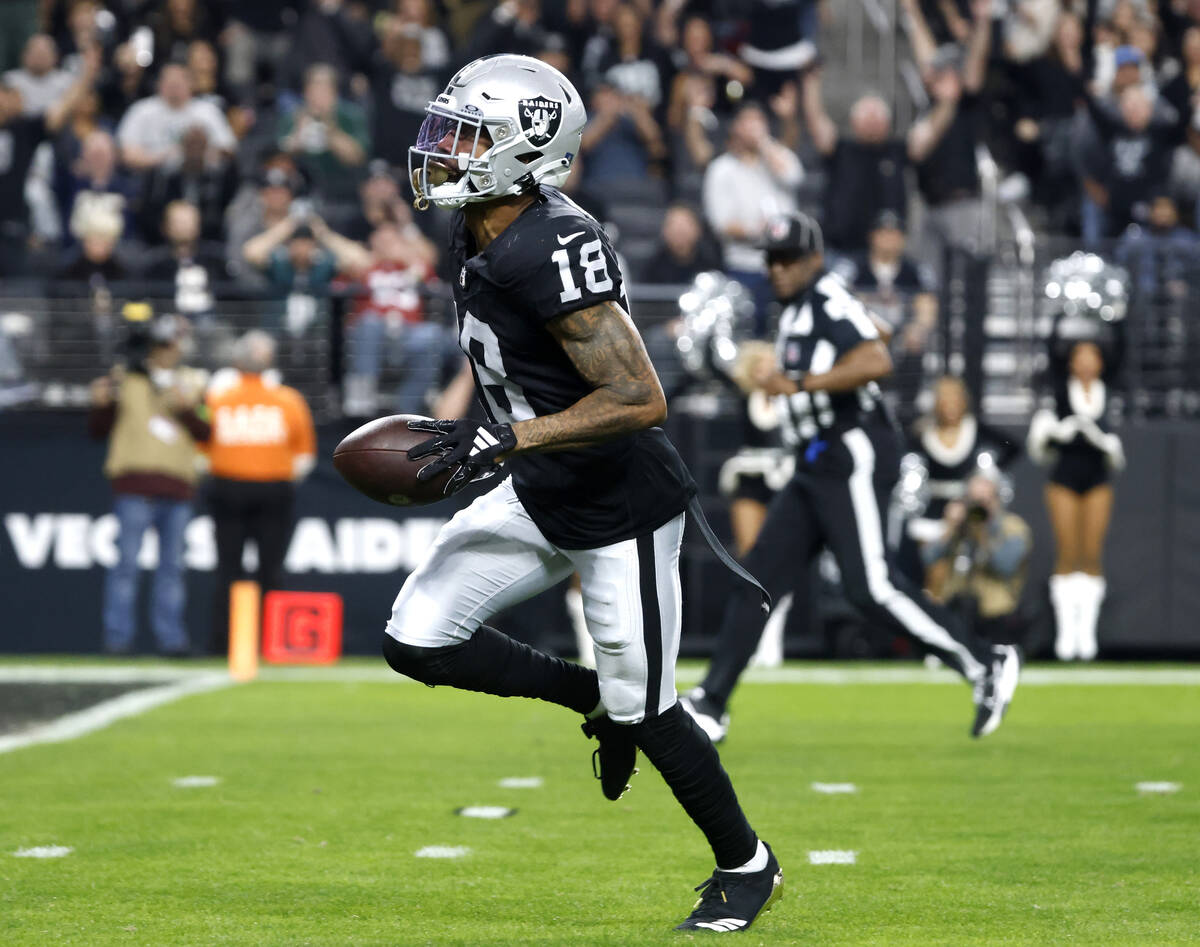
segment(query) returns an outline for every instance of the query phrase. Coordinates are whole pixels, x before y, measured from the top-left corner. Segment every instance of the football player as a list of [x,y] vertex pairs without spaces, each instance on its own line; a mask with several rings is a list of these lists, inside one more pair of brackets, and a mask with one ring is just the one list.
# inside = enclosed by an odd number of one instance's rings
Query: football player
[[[891,359],[880,335],[878,322],[836,275],[825,270],[820,226],[805,214],[792,214],[770,223],[764,248],[774,294],[782,307],[775,350],[763,354],[747,371],[758,388],[774,398],[786,442],[796,451],[795,476],[771,501],[764,525],[744,562],[775,598],[789,590],[799,563],[806,564],[825,546],[831,550],[840,568],[843,592],[868,621],[917,641],[973,684],[975,712],[971,735],[986,736],[998,727],[1017,687],[1021,657],[1013,645],[989,646],[909,582],[892,563],[885,544],[883,528],[887,505],[899,475],[900,440],[875,382],[891,372]],[[702,683],[682,700],[685,708],[716,743],[725,737],[728,725],[727,702],[761,637],[763,625],[755,602],[739,594],[728,600],[711,667]]]
[[[460,339],[489,421],[447,420],[412,423],[432,436],[409,452],[424,480],[454,468],[447,491],[498,473],[500,461],[512,476],[452,518],[400,591],[383,641],[391,668],[426,684],[547,700],[585,715],[584,732],[600,741],[593,758],[606,798],[619,799],[633,773],[638,749],[656,767],[712,847],[717,866],[682,929],[745,930],[782,892],[779,862],[749,825],[712,743],[678,703],[673,678],[681,625],[679,558],[684,519],[696,485],[659,425],[667,415],[664,395],[629,312],[616,256],[603,227],[555,188],[568,174],[587,117],[579,93],[558,70],[528,57],[496,54],[466,65],[432,103],[409,158],[416,205],[458,208],[449,245]],[[484,625],[489,616],[562,580],[577,571],[598,667],[594,671],[541,653]]]

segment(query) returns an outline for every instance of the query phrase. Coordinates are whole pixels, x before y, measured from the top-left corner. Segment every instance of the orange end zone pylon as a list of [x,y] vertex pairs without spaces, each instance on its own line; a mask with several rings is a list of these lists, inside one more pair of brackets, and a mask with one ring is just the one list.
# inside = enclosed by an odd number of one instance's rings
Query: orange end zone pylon
[[235,681],[249,681],[254,679],[258,672],[258,660],[261,592],[257,582],[243,580],[233,582],[230,587],[229,660],[229,673]]

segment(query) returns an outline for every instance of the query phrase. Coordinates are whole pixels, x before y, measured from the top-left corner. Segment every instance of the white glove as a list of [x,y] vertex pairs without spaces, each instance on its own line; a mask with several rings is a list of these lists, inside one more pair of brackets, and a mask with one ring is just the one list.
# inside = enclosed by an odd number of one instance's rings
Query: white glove
[[1104,436],[1105,445],[1101,449],[1106,453],[1106,459],[1110,469],[1120,472],[1126,467],[1126,461],[1121,440],[1116,434],[1111,433]]
[[1034,462],[1042,466],[1048,465],[1053,460],[1053,448],[1050,442],[1056,439],[1055,434],[1060,422],[1053,412],[1043,409],[1036,412],[1032,418],[1026,444],[1028,454]]
[[1066,444],[1073,440],[1081,430],[1081,418],[1076,415],[1071,415],[1056,421],[1051,435],[1051,439],[1061,444]]

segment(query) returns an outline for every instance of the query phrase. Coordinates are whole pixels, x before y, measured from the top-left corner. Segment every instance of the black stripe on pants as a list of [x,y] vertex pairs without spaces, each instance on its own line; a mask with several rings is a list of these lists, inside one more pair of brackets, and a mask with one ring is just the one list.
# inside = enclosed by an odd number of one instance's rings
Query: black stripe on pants
[[661,618],[659,606],[656,570],[654,535],[650,533],[637,538],[640,596],[643,614],[643,634],[647,664],[647,676],[645,714],[647,718],[656,715],[659,710],[660,693],[662,686],[662,670],[663,656]]

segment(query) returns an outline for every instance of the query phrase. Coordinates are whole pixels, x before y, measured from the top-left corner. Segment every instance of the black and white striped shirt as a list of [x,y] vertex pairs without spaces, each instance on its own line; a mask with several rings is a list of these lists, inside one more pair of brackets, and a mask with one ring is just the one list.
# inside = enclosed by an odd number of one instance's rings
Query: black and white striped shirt
[[[862,342],[879,338],[879,334],[865,306],[848,291],[840,276],[826,271],[796,298],[785,303],[780,319],[776,347],[778,364],[784,374],[799,385],[807,373],[820,374],[828,372],[841,357]],[[868,415],[882,408],[880,390],[874,381],[851,392],[798,392],[792,395],[778,395],[776,399],[785,445],[799,448],[817,437],[855,427]]]

